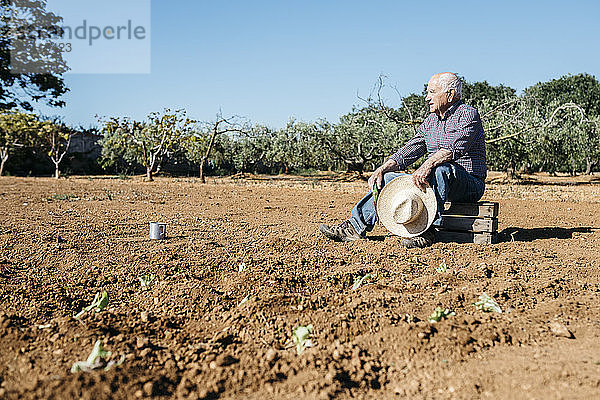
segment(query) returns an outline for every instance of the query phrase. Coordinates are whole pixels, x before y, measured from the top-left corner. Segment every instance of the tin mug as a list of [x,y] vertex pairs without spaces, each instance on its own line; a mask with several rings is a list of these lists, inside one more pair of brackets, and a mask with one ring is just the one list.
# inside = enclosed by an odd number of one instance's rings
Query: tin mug
[[166,230],[166,223],[152,222],[150,224],[150,239],[152,239],[161,240],[165,238]]

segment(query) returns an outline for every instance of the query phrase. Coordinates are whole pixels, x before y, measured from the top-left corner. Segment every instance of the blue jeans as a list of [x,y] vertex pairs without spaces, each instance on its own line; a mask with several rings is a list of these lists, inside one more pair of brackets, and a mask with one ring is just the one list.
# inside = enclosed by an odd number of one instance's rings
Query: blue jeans
[[[485,188],[485,181],[470,174],[461,166],[453,162],[448,162],[440,165],[434,169],[429,177],[429,183],[435,194],[437,201],[437,209],[436,218],[432,224],[439,225],[441,222],[441,215],[444,209],[444,205],[445,201],[464,202],[469,203],[478,201],[483,195]],[[358,202],[352,210],[350,221],[352,225],[358,233],[362,235],[372,230],[378,220],[372,196],[372,192],[370,192]],[[384,175],[383,186],[398,176],[407,175],[403,173],[389,172]]]

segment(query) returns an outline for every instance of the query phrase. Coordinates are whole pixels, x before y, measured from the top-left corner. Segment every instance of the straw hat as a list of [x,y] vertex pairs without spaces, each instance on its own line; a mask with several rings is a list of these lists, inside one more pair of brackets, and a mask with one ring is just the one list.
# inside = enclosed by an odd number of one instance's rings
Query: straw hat
[[377,199],[376,209],[378,217],[383,226],[394,234],[406,238],[417,236],[426,231],[433,222],[435,218],[437,210],[437,203],[435,195],[432,188],[428,186],[425,192],[421,191],[413,182],[411,175],[403,175],[393,179],[383,187]]

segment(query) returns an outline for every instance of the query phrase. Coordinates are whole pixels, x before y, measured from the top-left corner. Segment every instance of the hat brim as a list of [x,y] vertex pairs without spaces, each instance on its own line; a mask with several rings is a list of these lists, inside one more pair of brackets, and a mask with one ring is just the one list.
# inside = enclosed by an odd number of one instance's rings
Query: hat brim
[[[396,235],[406,238],[414,237],[419,235],[426,231],[432,224],[436,216],[437,208],[437,201],[433,189],[428,186],[425,192],[421,191],[414,183],[411,175],[403,175],[393,179],[385,185],[379,194],[376,205],[377,215],[380,221],[388,231]],[[419,196],[423,202],[423,208],[421,213],[411,222],[404,224],[397,223],[394,219],[394,211],[392,207],[393,201],[397,196],[408,197],[409,193]]]

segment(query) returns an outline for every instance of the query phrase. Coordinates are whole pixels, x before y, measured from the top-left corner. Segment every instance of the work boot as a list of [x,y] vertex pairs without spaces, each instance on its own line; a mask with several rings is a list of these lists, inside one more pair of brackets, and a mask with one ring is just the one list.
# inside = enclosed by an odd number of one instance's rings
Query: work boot
[[433,227],[431,227],[420,235],[412,238],[402,239],[401,243],[404,247],[409,248],[425,248],[430,246],[434,243],[435,239],[435,231]]
[[325,225],[327,224],[321,224],[319,228],[320,232],[326,237],[335,241],[341,241],[343,242],[364,239],[365,237],[357,233],[355,229],[352,225],[349,220],[347,220],[335,226]]

